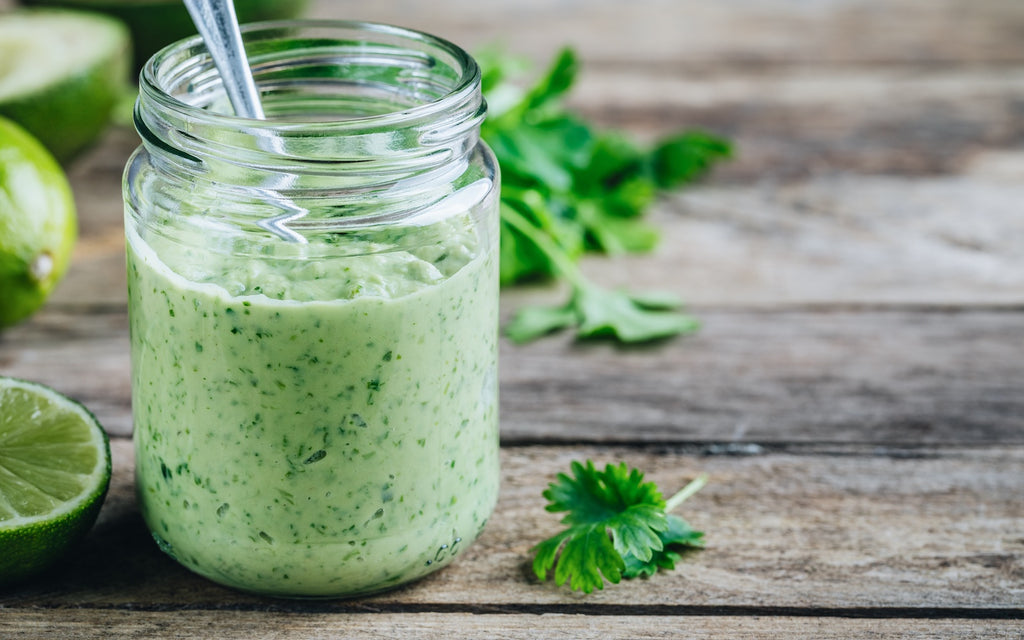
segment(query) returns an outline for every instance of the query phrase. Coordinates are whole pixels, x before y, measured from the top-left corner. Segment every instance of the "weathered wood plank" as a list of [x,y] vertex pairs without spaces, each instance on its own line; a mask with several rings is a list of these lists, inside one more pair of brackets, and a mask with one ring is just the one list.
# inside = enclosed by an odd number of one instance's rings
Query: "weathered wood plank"
[[135,131],[116,126],[110,128],[96,146],[89,151],[68,168],[68,176],[75,197],[79,226],[79,236],[70,268],[52,296],[52,302],[59,304],[63,301],[75,304],[101,305],[106,304],[126,304],[127,293],[124,248],[123,203],[121,185],[123,171],[128,158],[140,141]]
[[[482,538],[454,565],[407,588],[341,606],[401,612],[406,605],[420,612],[464,609],[485,614],[490,606],[513,612],[521,605],[537,612],[572,612],[574,607],[604,607],[608,613],[684,615],[694,607],[743,607],[755,611],[810,615],[824,608],[834,615],[885,615],[894,608],[909,608],[926,617],[928,608],[961,609],[959,615],[1024,617],[1024,506],[1019,492],[1024,483],[1023,447],[882,450],[872,447],[818,448],[752,456],[692,455],[670,447],[617,449],[580,446],[507,448],[503,450],[503,486],[498,508]],[[536,580],[529,571],[530,547],[559,530],[558,516],[544,511],[541,491],[571,460],[587,458],[601,462],[623,460],[642,469],[667,492],[704,470],[712,482],[680,511],[693,525],[707,532],[708,549],[685,556],[678,570],[614,586],[586,597]],[[303,604],[272,600],[226,590],[191,574],[160,553],[147,535],[134,503],[131,443],[114,439],[115,479],[97,525],[74,559],[55,574],[0,595],[0,610],[17,613],[35,608],[74,607],[152,610],[179,609],[303,610]]]
[[699,334],[646,349],[624,350],[608,345],[576,345],[563,335],[503,351],[501,386],[503,435],[510,443],[519,440],[582,441],[845,442],[912,443],[1024,442],[1024,413],[1020,404],[1024,373],[1017,348],[1024,334],[1020,314],[992,312],[847,312],[737,313],[697,311],[705,326]]
[[507,42],[517,50],[542,57],[567,42],[579,47],[587,58],[639,65],[670,62],[678,68],[751,67],[778,64],[794,65],[879,64],[941,65],[1015,62],[1024,58],[1019,42],[1024,10],[1016,0],[980,0],[967,4],[953,0],[854,0],[811,4],[797,0],[743,0],[739,2],[711,3],[698,0],[635,0],[626,5],[616,0],[563,1],[529,0],[512,3],[481,3],[470,0],[446,0],[443,9],[414,2],[384,3],[361,3],[350,0],[320,0],[311,7],[311,17],[367,19],[394,22],[435,33],[471,47],[496,41]]
[[[697,309],[704,326],[698,334],[644,348],[622,349],[606,343],[575,344],[568,335],[553,336],[529,345],[501,344],[502,431],[505,442],[651,442],[744,443],[831,442],[895,444],[988,443],[1024,443],[1024,366],[1019,349],[1024,333],[1023,313],[1007,310],[847,310],[739,311]],[[61,310],[60,306],[0,335],[0,373],[48,383],[88,405],[112,434],[127,435],[131,429],[127,319],[120,307]]]
[[741,186],[707,186],[683,192],[657,208],[649,220],[663,231],[662,243],[654,254],[589,260],[586,271],[596,280],[609,285],[670,289],[692,304],[749,306],[754,305],[855,304],[1019,305],[1024,302],[1024,262],[1018,258],[1024,242],[1024,181],[977,177],[909,178],[838,175],[785,184],[762,182]]
[[579,616],[564,614],[519,614],[417,613],[413,614],[226,611],[128,611],[104,609],[18,610],[16,622],[0,618],[0,633],[9,640],[26,640],[45,636],[74,640],[101,637],[109,639],[152,638],[246,640],[293,637],[311,640],[346,638],[375,639],[415,638],[425,640],[476,638],[539,640],[572,638],[576,640],[612,640],[617,638],[690,640],[698,638],[730,640],[741,637],[753,640],[772,640],[782,637],[797,640],[933,640],[941,638],[972,639],[977,638],[1019,640],[1019,620],[864,620],[779,617],[774,618],[643,616],[589,616],[583,625]]
[[123,306],[112,307],[86,307],[76,309],[70,313],[56,313],[48,309],[40,312],[29,321],[0,333],[0,374],[36,381],[53,387],[85,404],[111,434],[126,435],[131,433],[130,374],[128,319]]
[[514,52],[545,63],[559,46],[571,44],[580,51],[584,69],[573,102],[587,114],[647,136],[686,126],[708,127],[733,137],[742,151],[740,158],[719,173],[722,178],[746,181],[756,177],[788,179],[815,171],[891,172],[916,174],[954,171],[986,146],[1015,147],[1022,134],[1021,101],[1024,81],[1011,62],[1020,59],[1019,34],[1024,24],[1024,9],[1013,0],[992,0],[965,5],[955,0],[854,0],[817,7],[791,0],[754,0],[726,5],[689,0],[674,2],[643,0],[624,6],[613,0],[591,2],[528,2],[505,6],[462,1],[448,3],[444,13],[425,7],[318,2],[310,14],[326,18],[353,17],[399,22],[445,35],[473,50],[498,41]]
[[[471,48],[500,41],[525,55],[543,59],[566,42],[578,47],[588,59],[611,65],[662,65],[685,70],[766,68],[771,66],[902,65],[911,67],[1009,65],[1024,60],[1019,41],[1024,9],[1017,0],[979,0],[966,4],[957,0],[853,0],[810,4],[797,0],[743,0],[726,3],[710,3],[699,0],[634,0],[625,6],[617,0],[528,0],[482,3],[471,0],[446,0],[441,7],[409,1],[385,3],[362,3],[351,0],[313,0],[307,17],[385,21],[435,33]],[[14,7],[16,0],[0,0],[0,10]]]
[[794,180],[808,175],[853,172],[872,174],[925,175],[960,172],[973,156],[988,149],[1018,149],[1023,130],[1020,105],[1024,94],[1024,73],[1002,69],[940,70],[913,72],[897,69],[835,68],[745,72],[710,72],[696,76],[635,67],[605,69],[584,60],[579,82],[571,95],[572,106],[594,121],[626,130],[643,140],[687,128],[706,128],[734,140],[738,156],[715,171],[715,182],[744,183],[759,180]]

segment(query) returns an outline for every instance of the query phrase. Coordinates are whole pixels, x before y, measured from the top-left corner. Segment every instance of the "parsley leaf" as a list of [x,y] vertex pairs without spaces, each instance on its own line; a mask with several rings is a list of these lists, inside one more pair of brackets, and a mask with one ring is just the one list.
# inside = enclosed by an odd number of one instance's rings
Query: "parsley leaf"
[[565,278],[573,286],[569,302],[558,308],[525,308],[505,331],[520,343],[561,328],[578,327],[578,337],[609,337],[625,342],[647,341],[695,330],[695,320],[664,307],[655,309],[642,303],[642,297],[623,292],[611,292],[585,280],[574,265],[586,250],[612,255],[651,251],[658,241],[658,231],[641,218],[660,193],[696,179],[716,162],[732,155],[729,143],[705,132],[689,131],[673,134],[645,150],[616,131],[599,131],[569,110],[563,102],[580,71],[576,53],[567,47],[559,52],[545,74],[531,87],[523,90],[514,80],[524,69],[522,61],[494,50],[481,52],[482,86],[489,105],[489,115],[480,132],[497,156],[502,171],[500,275],[503,286],[537,278]]
[[569,583],[571,589],[589,593],[604,586],[604,580],[617,584],[624,577],[651,576],[658,570],[674,568],[681,548],[703,546],[703,533],[692,529],[683,519],[667,513],[701,488],[706,481],[706,476],[699,476],[666,503],[654,482],[645,482],[643,473],[622,463],[615,465],[608,464],[602,472],[588,459],[585,464],[571,462],[571,477],[561,472],[543,493],[548,502],[546,511],[567,513],[561,522],[569,528],[535,546],[533,569],[539,580],[546,580],[551,570],[557,585]]

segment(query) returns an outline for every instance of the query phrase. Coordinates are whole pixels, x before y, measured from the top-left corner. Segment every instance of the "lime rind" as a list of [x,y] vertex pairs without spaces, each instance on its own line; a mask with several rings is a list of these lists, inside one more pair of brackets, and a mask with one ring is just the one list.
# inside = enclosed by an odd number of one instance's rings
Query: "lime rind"
[[108,436],[91,413],[81,404],[43,385],[18,379],[0,377],[0,549],[0,585],[9,584],[39,572],[52,565],[86,534],[95,522],[109,486],[111,474],[111,460]]
[[[0,328],[14,324],[27,317],[42,305],[66,272],[77,235],[77,224],[73,195],[65,174],[54,158],[40,142],[16,123],[0,117],[0,299]],[[45,273],[40,267],[45,264]]]

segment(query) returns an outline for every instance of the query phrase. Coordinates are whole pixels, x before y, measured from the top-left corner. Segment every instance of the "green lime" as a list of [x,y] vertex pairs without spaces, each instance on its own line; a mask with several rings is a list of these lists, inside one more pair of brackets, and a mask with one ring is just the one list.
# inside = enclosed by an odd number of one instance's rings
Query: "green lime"
[[[134,48],[135,68],[139,69],[156,51],[177,40],[195,34],[196,30],[181,0],[21,0],[24,5],[59,6],[99,11],[115,17],[125,22],[130,27]],[[309,0],[236,0],[234,4],[238,20],[242,23],[300,17]]]
[[11,325],[28,316],[42,305],[66,270],[76,237],[76,215],[71,189],[61,168],[43,146],[22,128],[0,116],[0,328]]
[[61,163],[65,163],[94,141],[108,124],[112,108],[126,90],[130,52],[130,39],[126,27],[116,19],[90,12],[51,9],[17,11],[0,14],[0,114],[17,122],[41,141]]
[[0,585],[8,584],[38,573],[53,564],[87,533],[95,521],[108,488],[111,475],[111,462],[108,436],[94,417],[80,404],[45,386],[11,378],[0,377],[0,550]]

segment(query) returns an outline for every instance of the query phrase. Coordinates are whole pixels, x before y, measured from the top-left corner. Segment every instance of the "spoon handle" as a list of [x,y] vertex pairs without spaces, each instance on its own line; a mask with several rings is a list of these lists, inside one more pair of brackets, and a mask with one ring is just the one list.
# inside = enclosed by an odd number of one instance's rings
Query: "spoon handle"
[[237,115],[243,117],[258,119],[265,118],[257,89],[245,53],[232,0],[184,0],[184,3],[207,47],[222,79],[226,93]]

